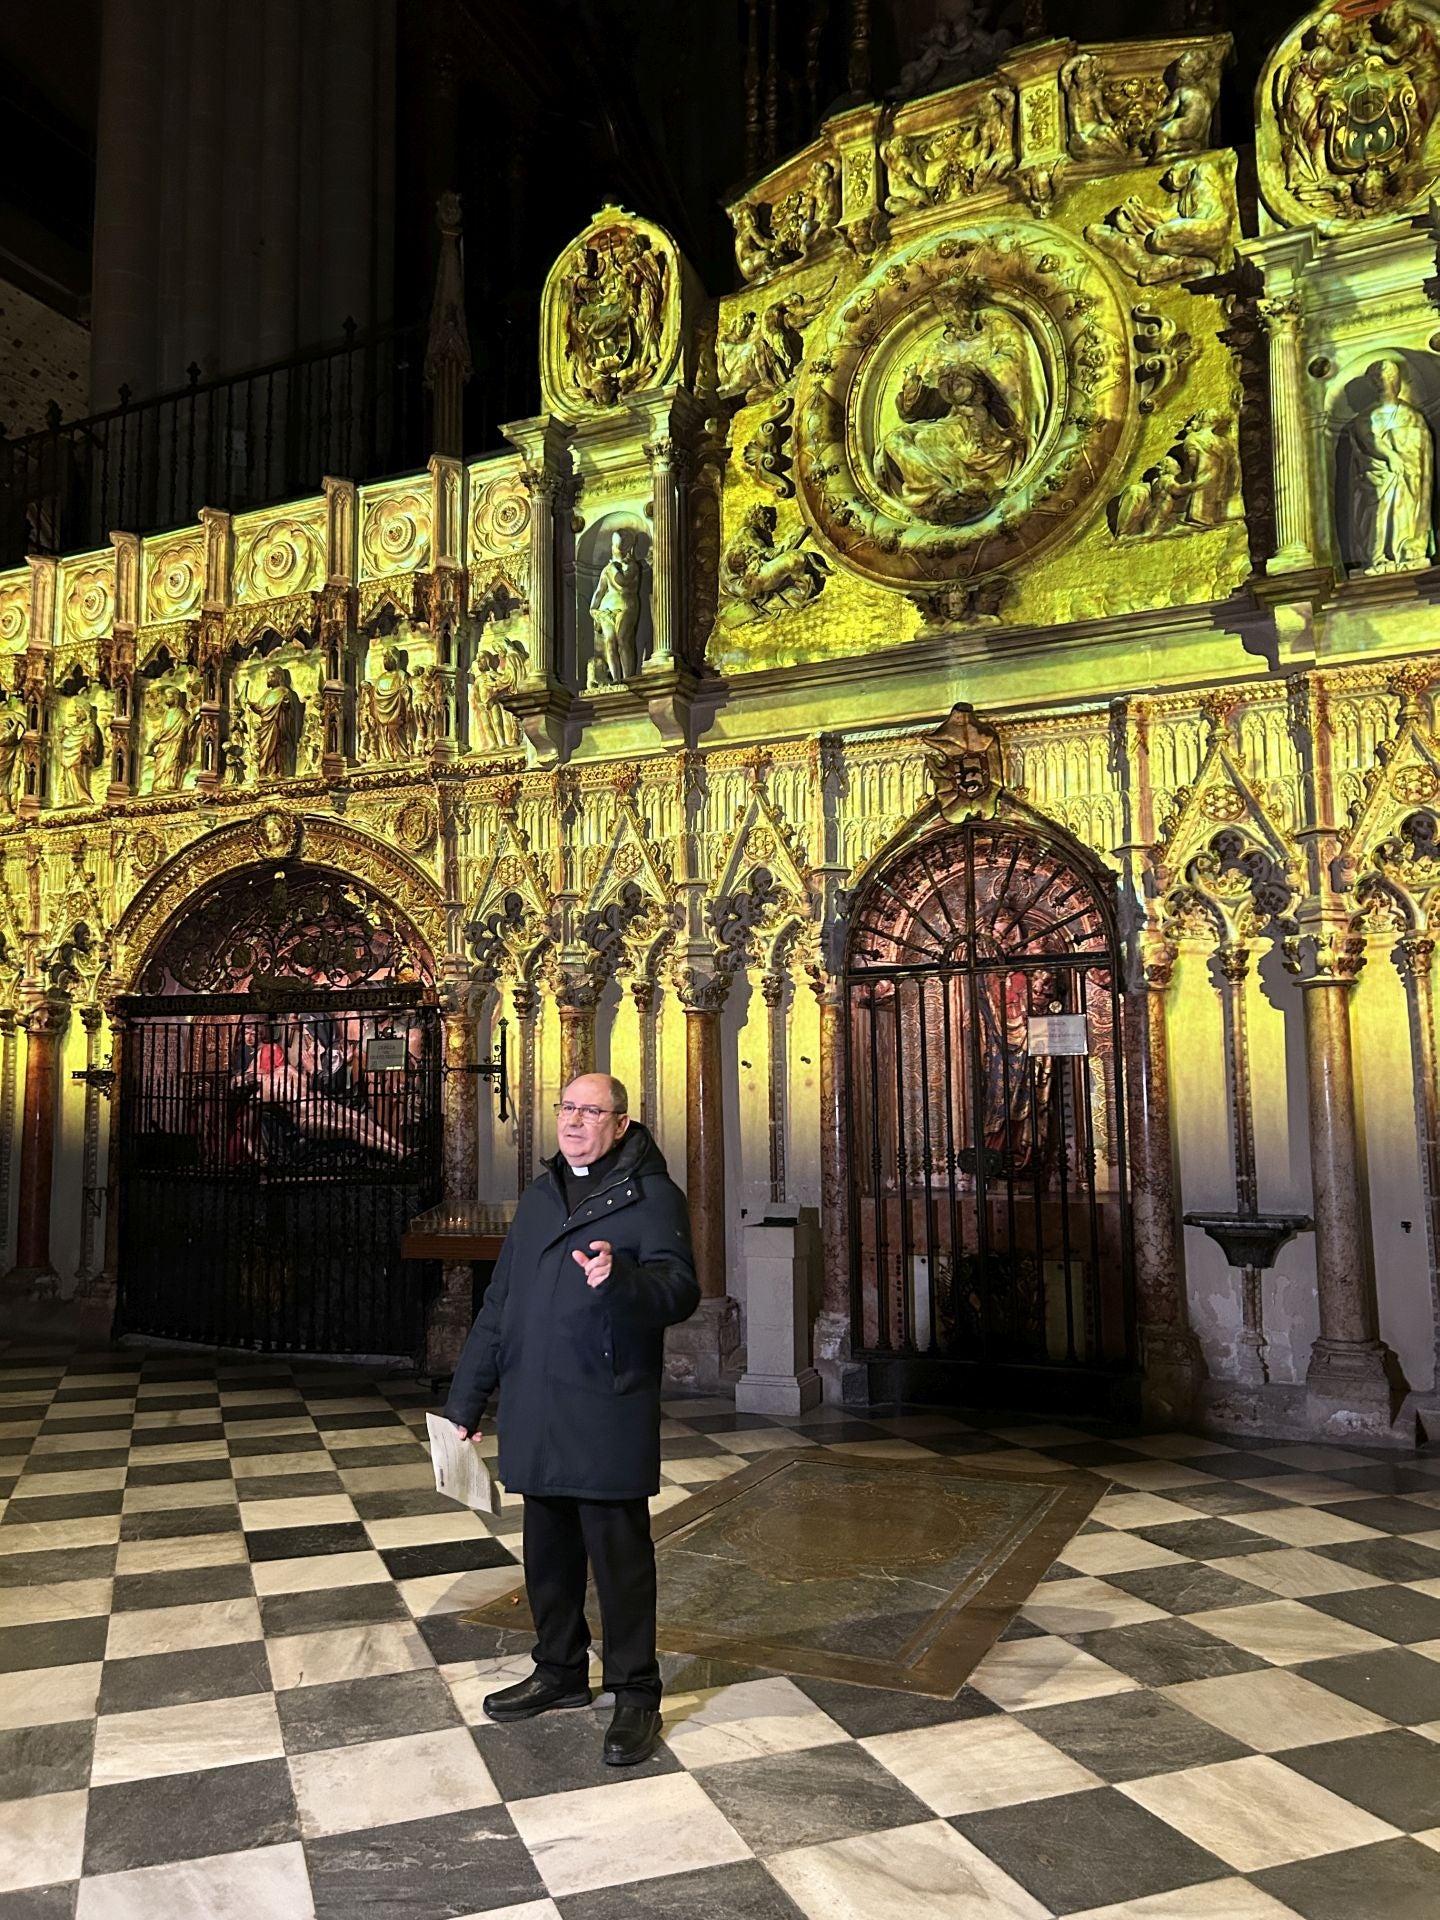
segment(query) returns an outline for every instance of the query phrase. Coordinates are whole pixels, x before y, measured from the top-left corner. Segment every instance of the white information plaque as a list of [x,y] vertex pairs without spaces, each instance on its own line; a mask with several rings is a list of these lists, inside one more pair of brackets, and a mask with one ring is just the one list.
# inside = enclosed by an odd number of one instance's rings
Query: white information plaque
[[377,1036],[369,1039],[366,1048],[366,1071],[371,1072],[387,1072],[404,1071],[408,1063],[408,1050],[404,1036]]
[[1086,1018],[1083,1014],[1050,1014],[1028,1017],[1028,1053],[1039,1056],[1084,1056],[1090,1052]]

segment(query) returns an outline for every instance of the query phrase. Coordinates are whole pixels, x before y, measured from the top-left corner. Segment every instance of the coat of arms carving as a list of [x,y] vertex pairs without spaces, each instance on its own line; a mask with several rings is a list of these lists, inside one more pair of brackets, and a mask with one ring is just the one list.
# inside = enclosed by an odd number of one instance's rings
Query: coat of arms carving
[[561,414],[611,408],[632,395],[661,386],[674,372],[680,345],[679,310],[683,267],[672,243],[659,227],[607,206],[551,270],[542,306],[542,359],[548,401]]

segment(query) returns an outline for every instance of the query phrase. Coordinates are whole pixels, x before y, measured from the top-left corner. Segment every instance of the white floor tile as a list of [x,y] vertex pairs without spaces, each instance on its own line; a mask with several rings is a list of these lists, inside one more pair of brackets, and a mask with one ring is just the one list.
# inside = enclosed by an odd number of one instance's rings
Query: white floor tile
[[507,1808],[551,1895],[558,1899],[584,1891],[732,1863],[752,1857],[747,1846],[692,1776],[681,1772],[510,1802]]
[[523,1583],[523,1571],[518,1565],[502,1566],[429,1576],[396,1582],[398,1589],[413,1617],[418,1619],[440,1614],[462,1612],[483,1606],[520,1588]]
[[390,1577],[379,1554],[372,1550],[358,1550],[354,1552],[257,1562],[252,1568],[253,1582],[257,1596],[266,1597],[279,1594],[327,1590],[386,1582]]
[[241,1597],[219,1601],[125,1612],[111,1616],[105,1657],[115,1659],[235,1644],[262,1638],[258,1605],[253,1598]]
[[76,1920],[313,1920],[314,1907],[302,1846],[297,1842],[89,1878],[81,1882]]
[[303,1837],[308,1839],[445,1815],[496,1804],[501,1798],[467,1728],[449,1729],[292,1756],[289,1762]]
[[861,1740],[860,1744],[936,1814],[946,1817],[1053,1797],[1102,1785],[1098,1777],[1008,1715],[997,1714]]
[[993,1647],[971,1677],[969,1684],[1010,1712],[1135,1690],[1137,1683],[1085,1651],[1049,1635],[999,1643]]
[[79,1618],[91,1618],[108,1614],[113,1584],[108,1578],[0,1589],[0,1628]]
[[952,1827],[939,1821],[869,1834],[770,1856],[765,1865],[809,1920],[1046,1920],[1047,1910]]
[[1396,1837],[1397,1830],[1267,1756],[1256,1756],[1125,1783],[1118,1789],[1235,1869],[1246,1873]]
[[1385,1731],[1390,1722],[1291,1671],[1276,1669],[1181,1683],[1161,1690],[1176,1704],[1258,1751],[1266,1753]]
[[0,1892],[10,1892],[78,1878],[82,1859],[88,1796],[85,1790],[0,1802]]
[[1278,1667],[1331,1657],[1384,1651],[1394,1643],[1296,1600],[1280,1600],[1208,1611],[1194,1617],[1193,1625]]
[[790,1680],[777,1676],[689,1695],[666,1695],[666,1743],[687,1767],[697,1768],[847,1741],[848,1735]]
[[102,1665],[99,1661],[65,1666],[0,1673],[0,1730],[11,1730],[91,1718],[95,1715],[102,1675]]
[[102,1716],[97,1723],[91,1785],[97,1786],[282,1757],[284,1749],[274,1697],[267,1694],[254,1695]]
[[1084,1576],[1069,1580],[1047,1581],[1039,1585],[1021,1610],[1024,1618],[1051,1634],[1075,1635],[1170,1617],[1163,1610],[1097,1578]]
[[273,1682],[277,1690],[413,1670],[435,1664],[429,1648],[414,1624],[384,1623],[362,1627],[301,1634],[270,1639],[265,1645]]
[[1238,1878],[1227,1878],[1065,1916],[1067,1920],[1296,1920],[1295,1910],[1283,1904],[1248,1881]]

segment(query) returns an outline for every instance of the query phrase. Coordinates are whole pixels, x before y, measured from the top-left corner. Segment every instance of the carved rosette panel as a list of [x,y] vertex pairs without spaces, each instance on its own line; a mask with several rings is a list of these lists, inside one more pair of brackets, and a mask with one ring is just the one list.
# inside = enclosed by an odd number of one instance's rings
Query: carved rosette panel
[[0,576],[0,651],[22,651],[29,637],[30,621],[30,576],[28,570],[20,569]]
[[431,499],[427,486],[411,482],[379,489],[362,489],[359,545],[361,582],[425,568],[429,563],[431,552]]
[[236,605],[256,605],[319,589],[324,579],[324,531],[323,502],[282,516],[245,516],[236,520],[233,588]]
[[203,534],[184,533],[143,542],[143,565],[142,605],[144,623],[147,627],[197,617],[202,605],[205,581],[205,545]]
[[1011,220],[976,224],[919,242],[862,281],[813,343],[800,377],[797,471],[801,509],[817,537],[850,569],[884,585],[905,587],[965,580],[1002,569],[1075,531],[1102,496],[1102,478],[1126,449],[1130,427],[1131,346],[1129,317],[1104,266],[1084,244],[1056,229]]
[[532,514],[530,497],[516,472],[506,471],[485,479],[483,468],[474,468],[471,475],[470,555],[472,562],[486,555],[500,555],[523,549],[527,545]]
[[609,408],[629,395],[657,388],[676,377],[682,351],[682,260],[671,237],[660,227],[608,204],[556,262],[547,279],[541,301],[541,383],[545,406],[565,418]]
[[1440,176],[1440,11],[1421,0],[1353,0],[1343,8],[1321,6],[1298,23],[1275,48],[1261,75],[1257,92],[1257,157],[1262,195],[1271,213],[1284,226],[1318,225],[1325,232],[1422,209]]
[[62,645],[83,645],[95,641],[113,626],[115,607],[115,564],[113,552],[107,552],[103,557],[89,556],[61,563],[59,593],[60,619],[60,640]]

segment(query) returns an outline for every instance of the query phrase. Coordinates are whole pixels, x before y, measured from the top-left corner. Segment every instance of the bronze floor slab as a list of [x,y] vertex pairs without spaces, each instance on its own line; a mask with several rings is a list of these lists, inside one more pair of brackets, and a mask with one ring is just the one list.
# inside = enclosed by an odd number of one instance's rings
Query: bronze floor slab
[[[742,1665],[949,1697],[955,1695],[1107,1488],[1099,1477],[1075,1471],[1027,1475],[946,1459],[879,1461],[813,1447],[772,1453],[657,1516],[658,1638],[661,1651],[711,1656]],[[479,1624],[525,1630],[532,1625],[526,1604],[508,1595],[466,1616]]]

